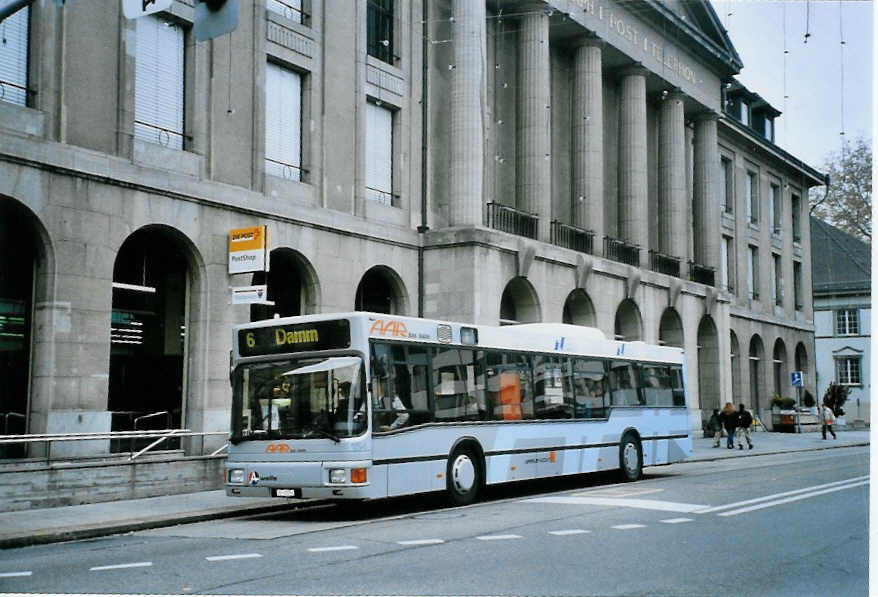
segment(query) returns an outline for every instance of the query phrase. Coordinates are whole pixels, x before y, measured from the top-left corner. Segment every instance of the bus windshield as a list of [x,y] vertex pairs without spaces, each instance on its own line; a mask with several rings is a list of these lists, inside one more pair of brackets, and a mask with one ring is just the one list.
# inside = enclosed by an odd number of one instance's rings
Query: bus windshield
[[235,370],[233,399],[232,442],[259,439],[300,439],[329,438],[336,442],[343,438],[360,435],[366,431],[364,388],[361,358],[352,356],[341,357],[292,359],[241,365]]

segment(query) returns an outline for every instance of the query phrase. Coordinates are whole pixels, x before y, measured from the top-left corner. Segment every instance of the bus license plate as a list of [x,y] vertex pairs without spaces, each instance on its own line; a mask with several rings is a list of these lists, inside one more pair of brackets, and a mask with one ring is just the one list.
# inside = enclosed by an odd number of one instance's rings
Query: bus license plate
[[274,489],[275,497],[286,497],[297,498],[301,497],[301,489]]

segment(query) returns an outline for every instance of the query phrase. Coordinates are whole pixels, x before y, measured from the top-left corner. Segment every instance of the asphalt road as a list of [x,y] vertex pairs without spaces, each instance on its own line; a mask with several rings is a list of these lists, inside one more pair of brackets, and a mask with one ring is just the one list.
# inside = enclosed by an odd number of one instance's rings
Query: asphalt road
[[606,475],[585,476],[570,480],[521,484],[490,491],[486,502],[463,508],[447,508],[437,496],[393,500],[344,508],[328,507],[198,523],[92,540],[0,551],[0,591],[54,593],[363,594],[596,595],[707,595],[860,596],[868,594],[868,446],[833,450],[684,464],[648,469],[645,480],[620,485]]

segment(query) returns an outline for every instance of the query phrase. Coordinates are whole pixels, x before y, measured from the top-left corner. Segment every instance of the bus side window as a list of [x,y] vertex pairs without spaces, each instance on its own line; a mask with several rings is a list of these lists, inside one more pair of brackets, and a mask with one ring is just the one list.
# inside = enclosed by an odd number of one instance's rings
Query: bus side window
[[635,368],[633,364],[625,361],[611,361],[610,378],[611,403],[615,406],[636,406],[642,404],[638,390],[637,378],[635,374]]
[[535,419],[558,419],[571,418],[573,414],[573,394],[571,380],[569,359],[561,357],[538,355],[534,357],[534,397]]
[[647,365],[641,366],[642,390],[645,403],[649,406],[671,406],[673,403],[670,372],[668,366]]
[[575,393],[575,418],[607,418],[607,378],[604,361],[597,359],[573,359],[573,370]]
[[433,388],[436,419],[450,421],[477,420],[482,418],[480,413],[484,410],[484,395],[477,389],[474,351],[454,348],[435,348],[433,360]]
[[673,406],[685,406],[685,390],[683,380],[682,367],[673,364],[670,368],[670,373],[671,381],[670,385],[672,390],[672,402]]
[[534,415],[533,400],[533,391],[530,359],[525,355],[491,350],[486,352],[486,383],[489,400],[489,404],[493,406],[493,420],[511,420],[532,419]]

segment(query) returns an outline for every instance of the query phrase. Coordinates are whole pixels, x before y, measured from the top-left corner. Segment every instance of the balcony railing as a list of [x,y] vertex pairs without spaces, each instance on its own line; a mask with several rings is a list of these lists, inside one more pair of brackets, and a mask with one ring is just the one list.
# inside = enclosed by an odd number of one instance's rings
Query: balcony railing
[[640,263],[640,247],[605,235],[604,240],[604,256],[609,259],[623,263],[639,267]]
[[715,286],[715,269],[711,267],[705,266],[691,261],[689,262],[690,274],[690,279],[695,282],[711,286]]
[[537,239],[537,231],[538,219],[535,215],[507,206],[492,202],[487,204],[487,225],[491,228],[512,234],[533,239]]
[[649,266],[652,271],[676,277],[680,277],[680,258],[664,254],[650,249],[649,254]]
[[594,254],[593,240],[594,236],[593,231],[584,229],[574,226],[565,224],[556,220],[551,222],[551,240],[552,244],[584,253]]

